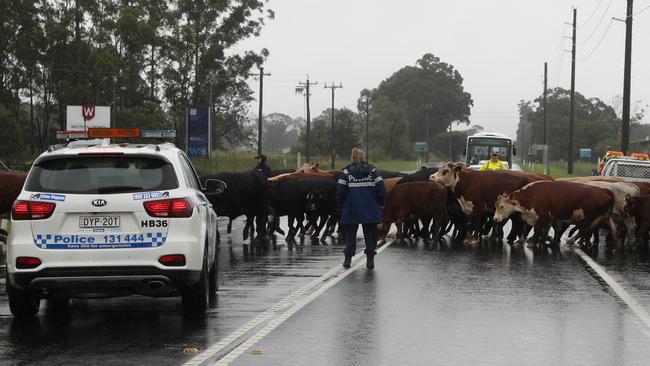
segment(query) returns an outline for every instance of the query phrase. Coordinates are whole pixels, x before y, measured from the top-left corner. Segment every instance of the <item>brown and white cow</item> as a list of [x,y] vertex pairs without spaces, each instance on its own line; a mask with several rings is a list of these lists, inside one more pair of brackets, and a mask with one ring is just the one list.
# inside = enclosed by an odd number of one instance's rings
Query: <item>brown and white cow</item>
[[627,196],[636,197],[640,195],[640,190],[638,186],[634,184],[625,182],[595,181],[583,181],[582,184],[584,184],[600,188],[610,190],[614,195],[615,201],[612,212],[612,218],[614,219],[615,223],[624,225],[627,235],[628,242],[632,243],[634,237],[636,232],[636,222],[634,216],[628,213],[625,209],[627,203],[626,198]]
[[539,174],[528,174],[523,172],[503,171],[478,171],[467,168],[463,165],[448,163],[431,176],[431,179],[449,188],[455,195],[465,215],[470,219],[470,230],[468,234],[473,235],[471,242],[478,242],[478,233],[484,213],[488,213],[492,216],[498,196],[505,193],[510,193],[525,186],[529,183],[552,178]]
[[412,182],[395,186],[387,197],[385,201],[382,213],[382,220],[380,238],[385,239],[393,222],[397,225],[397,239],[402,241],[403,235],[402,226],[406,218],[410,216],[416,216],[420,217],[424,216],[431,217],[433,221],[432,239],[436,241],[439,236],[441,227],[447,223],[447,188],[435,182]]
[[0,216],[1,216],[10,212],[14,202],[20,193],[25,182],[27,175],[26,173],[18,173],[4,172],[0,174]]
[[637,245],[640,241],[644,247],[647,247],[650,236],[650,195],[642,195],[635,197],[626,197],[626,204],[625,209],[626,213],[634,217],[637,224],[637,231],[635,234]]
[[[577,225],[579,231],[576,237],[588,239],[594,228],[602,223],[608,226],[616,239],[616,228],[611,216],[615,200],[614,194],[609,190],[578,183],[562,181],[537,181],[509,194],[502,195],[497,199],[494,220],[498,222],[505,221],[512,213],[519,212],[523,220],[535,229],[535,234],[530,242],[531,245],[540,240],[554,220],[558,220],[564,223]],[[568,243],[574,242],[575,238],[571,238]]]

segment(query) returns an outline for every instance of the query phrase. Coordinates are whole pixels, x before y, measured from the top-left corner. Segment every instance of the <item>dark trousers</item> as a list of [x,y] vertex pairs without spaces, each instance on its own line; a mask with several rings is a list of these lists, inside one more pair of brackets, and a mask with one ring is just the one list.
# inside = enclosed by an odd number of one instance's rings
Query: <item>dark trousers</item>
[[[377,224],[362,224],[363,231],[366,248],[364,252],[365,254],[374,256],[376,254],[375,250],[377,245],[378,231]],[[359,224],[342,224],[346,246],[344,250],[345,256],[354,256],[356,252],[356,236]]]

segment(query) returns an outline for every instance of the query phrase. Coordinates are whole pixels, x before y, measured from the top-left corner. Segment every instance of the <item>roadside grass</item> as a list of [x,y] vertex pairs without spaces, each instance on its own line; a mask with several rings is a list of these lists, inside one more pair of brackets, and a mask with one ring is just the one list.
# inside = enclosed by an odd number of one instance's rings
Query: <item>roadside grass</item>
[[[549,162],[549,175],[554,178],[560,178],[584,176],[592,176],[592,169],[596,168],[595,163],[585,162],[574,162],[574,174],[567,174],[567,166],[566,162],[561,163],[559,162]],[[526,164],[521,164],[522,169],[527,172],[544,173],[544,164],[540,163],[531,164],[527,162]]]
[[[222,172],[226,171],[230,172],[245,171],[253,169],[256,163],[254,158],[258,154],[254,151],[235,151],[217,150],[213,152],[211,160],[193,158],[192,162],[200,175],[206,174],[210,172]],[[271,152],[264,153],[267,157],[271,168],[275,170],[291,169],[295,169],[299,166],[298,155],[290,153]],[[369,161],[380,170],[399,171],[407,171],[414,170],[418,168],[416,160],[384,160],[374,161]],[[312,163],[319,163],[322,170],[330,170],[331,158],[328,156],[312,156],[310,159]],[[336,170],[341,170],[350,163],[348,156],[342,157],[337,155],[335,163]],[[304,156],[300,156],[300,164],[304,163]]]

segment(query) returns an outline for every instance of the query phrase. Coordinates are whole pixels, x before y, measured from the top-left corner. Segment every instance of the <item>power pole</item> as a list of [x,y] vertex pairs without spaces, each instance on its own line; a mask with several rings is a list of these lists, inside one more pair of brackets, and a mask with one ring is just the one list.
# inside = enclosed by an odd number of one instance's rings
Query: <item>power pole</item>
[[365,101],[366,117],[365,115],[366,123],[366,161],[370,161],[369,156],[369,103],[370,99],[367,95]]
[[326,82],[323,88],[327,88],[331,89],[332,102],[331,113],[331,130],[330,143],[331,165],[331,169],[334,170],[335,168],[335,159],[334,138],[335,134],[334,133],[335,109],[334,110],[335,103],[334,105],[335,97],[335,89],[342,88],[342,82],[338,86],[333,83],[328,86]]
[[263,80],[264,76],[270,76],[269,73],[264,74],[264,68],[260,66],[259,81],[259,101],[258,124],[258,141],[257,152],[258,156],[262,154],[262,131],[263,109]]
[[310,139],[310,85],[317,85],[317,82],[309,82],[309,76],[307,76],[306,82],[299,82],[299,85],[295,87],[296,93],[300,93],[305,92],[306,102],[306,142],[305,161],[309,163],[310,157],[309,151]]
[[547,62],[544,62],[544,79],[543,102],[543,122],[544,130],[543,134],[545,147],[543,151],[543,156],[545,167],[544,174],[549,175],[548,146],[548,134],[547,111],[547,75],[548,77],[547,68]]
[[624,71],[623,101],[622,118],[621,141],[621,151],[627,156],[629,148],[630,109],[631,68],[632,35],[633,15],[633,0],[627,0],[626,29]]
[[570,106],[569,136],[568,157],[568,173],[573,175],[573,140],[574,128],[575,106],[575,72],[576,50],[576,29],[577,9],[573,8],[572,43],[572,58],[571,83]]

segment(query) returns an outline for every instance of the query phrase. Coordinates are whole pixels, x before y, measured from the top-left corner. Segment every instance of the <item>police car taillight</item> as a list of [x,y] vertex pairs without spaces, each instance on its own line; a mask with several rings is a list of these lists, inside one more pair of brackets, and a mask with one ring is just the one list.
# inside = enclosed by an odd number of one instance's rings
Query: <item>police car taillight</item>
[[35,220],[46,219],[50,217],[53,213],[55,209],[56,205],[53,203],[48,202],[44,202],[26,201],[19,200],[15,201],[12,207],[12,220]]
[[17,257],[16,260],[16,268],[19,269],[32,269],[37,267],[40,266],[42,262],[39,258],[31,257]]
[[193,205],[191,200],[187,198],[172,198],[174,199],[157,200],[144,202],[144,208],[149,215],[153,217],[168,217],[172,218],[187,217],[191,217],[193,212]]
[[181,254],[176,254],[172,255],[166,255],[159,258],[159,263],[160,263],[166,266],[185,266],[186,262],[185,256]]

